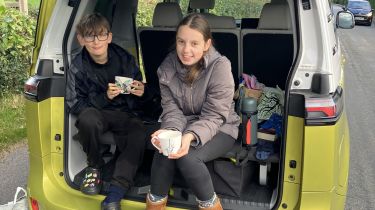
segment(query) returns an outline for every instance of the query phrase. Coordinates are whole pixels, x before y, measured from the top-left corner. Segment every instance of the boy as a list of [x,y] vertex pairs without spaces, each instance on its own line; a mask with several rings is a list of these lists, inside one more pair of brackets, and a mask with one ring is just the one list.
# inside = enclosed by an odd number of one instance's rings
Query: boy
[[[102,183],[99,169],[105,164],[99,152],[101,136],[108,131],[112,131],[116,143],[117,149],[120,153],[115,163],[115,167],[108,194],[102,203],[102,209],[120,209],[120,201],[132,184],[135,174],[143,156],[146,134],[142,121],[138,118],[139,114],[135,109],[145,102],[149,91],[142,82],[142,76],[132,56],[122,48],[112,43],[112,35],[109,22],[101,14],[93,14],[83,17],[77,26],[77,37],[80,44],[84,49],[75,57],[67,74],[67,83],[66,98],[70,113],[78,116],[76,126],[79,130],[78,137],[87,156],[88,166],[85,177],[81,185],[81,191],[86,194],[99,194]],[[129,94],[121,94],[122,89],[115,85],[115,76],[131,77],[133,81],[130,87]]]

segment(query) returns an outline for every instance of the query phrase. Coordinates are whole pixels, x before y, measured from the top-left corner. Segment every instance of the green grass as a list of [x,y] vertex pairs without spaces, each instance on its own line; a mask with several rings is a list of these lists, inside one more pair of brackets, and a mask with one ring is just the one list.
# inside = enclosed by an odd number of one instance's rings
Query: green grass
[[20,93],[17,95],[7,95],[0,98],[0,152],[4,151],[8,148],[13,144],[17,143],[26,138],[25,105],[23,97]]

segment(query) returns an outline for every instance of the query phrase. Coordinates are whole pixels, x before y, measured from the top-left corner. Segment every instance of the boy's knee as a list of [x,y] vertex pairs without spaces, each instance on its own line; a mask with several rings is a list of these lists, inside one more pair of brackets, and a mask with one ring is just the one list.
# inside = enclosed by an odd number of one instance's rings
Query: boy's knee
[[97,109],[93,108],[90,107],[82,111],[78,117],[77,124],[77,128],[94,128],[98,126],[101,123],[100,118],[100,113]]

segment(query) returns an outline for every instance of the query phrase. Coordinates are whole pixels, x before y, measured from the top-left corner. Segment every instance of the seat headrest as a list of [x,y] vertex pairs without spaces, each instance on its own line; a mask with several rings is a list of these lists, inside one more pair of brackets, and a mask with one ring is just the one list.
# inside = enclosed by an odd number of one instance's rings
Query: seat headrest
[[[211,29],[231,29],[236,28],[236,25],[234,17],[226,16],[217,16],[208,14],[207,16],[206,14],[204,15],[207,20],[209,24]],[[203,14],[202,12],[201,14]]]
[[290,30],[291,28],[291,20],[289,7],[287,3],[286,2],[284,3],[279,2],[275,3],[266,3],[263,7],[260,17],[258,27],[257,29],[270,30]]
[[193,9],[213,9],[215,4],[215,0],[190,0],[190,8]]
[[155,27],[176,27],[182,19],[183,15],[180,7],[178,3],[172,2],[161,2],[156,5],[153,16],[152,25]]

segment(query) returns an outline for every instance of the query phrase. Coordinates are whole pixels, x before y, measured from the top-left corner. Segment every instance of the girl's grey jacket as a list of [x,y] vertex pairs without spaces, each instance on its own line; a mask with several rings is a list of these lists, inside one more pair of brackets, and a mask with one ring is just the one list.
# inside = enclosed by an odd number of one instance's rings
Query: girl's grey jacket
[[184,133],[192,133],[197,139],[195,146],[202,146],[210,140],[220,131],[229,135],[236,139],[238,135],[238,127],[241,120],[234,110],[234,103],[233,98],[235,86],[230,62],[226,57],[219,54],[214,47],[210,47],[207,53],[204,55],[202,69],[196,80],[191,84],[184,83],[184,79],[188,71],[185,67],[179,60],[175,51],[170,53],[159,67],[158,72],[162,101],[161,102],[163,110],[161,117],[161,129],[169,129],[178,130]]

